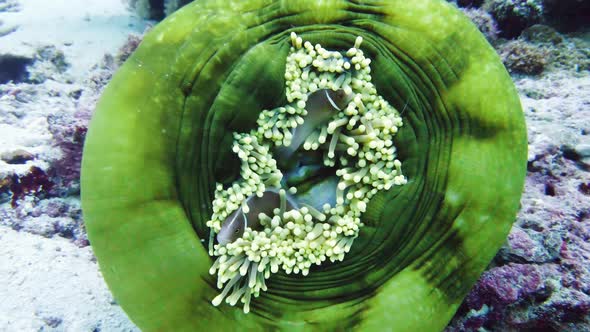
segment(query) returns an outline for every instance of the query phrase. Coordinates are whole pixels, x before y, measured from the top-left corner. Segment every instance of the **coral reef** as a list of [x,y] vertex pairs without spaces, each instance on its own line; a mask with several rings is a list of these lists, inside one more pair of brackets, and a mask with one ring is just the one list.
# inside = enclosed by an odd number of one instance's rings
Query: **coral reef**
[[493,42],[497,39],[498,35],[498,30],[497,25],[493,17],[489,13],[484,10],[480,8],[466,8],[462,10],[478,28],[484,35],[488,41]]
[[50,78],[56,80],[60,80],[57,76],[65,73],[69,66],[65,59],[64,53],[52,45],[46,45],[38,48],[32,57],[10,54],[0,55],[0,84],[4,84],[9,82],[18,83],[24,82],[33,83],[41,83]]
[[38,48],[34,57],[33,62],[27,69],[28,73],[27,81],[34,83],[41,83],[48,79],[59,80],[61,79],[56,76],[64,74],[70,65],[66,60],[63,52],[52,45],[44,46]]
[[[7,165],[0,169],[0,224],[22,231],[49,237],[60,236],[71,240],[78,246],[87,246],[88,242],[81,216],[79,204],[79,185],[82,150],[89,120],[101,92],[113,73],[129,56],[141,42],[142,34],[130,34],[127,40],[114,55],[106,54],[101,62],[88,72],[88,78],[78,84],[70,84],[69,63],[63,52],[52,46],[40,46],[21,69],[22,80],[0,86],[0,126],[5,125],[7,145],[0,150],[0,166]],[[32,119],[25,122],[38,123],[39,126],[24,129],[21,136],[15,132],[15,127],[29,115]],[[21,143],[10,143],[9,136]]]
[[499,53],[506,68],[512,73],[516,73],[532,75],[537,75],[541,73],[547,64],[547,53],[544,49],[521,40],[515,40],[505,43],[499,47]]
[[563,42],[554,47],[552,53],[552,66],[557,69],[561,69],[572,70],[578,73],[582,73],[590,71],[590,34],[584,35],[572,35]]
[[583,106],[590,104],[590,96],[586,93],[590,88],[590,75],[573,77],[560,70],[544,74],[540,77],[524,77],[516,80],[526,114],[529,132],[528,174],[523,197],[521,201],[522,206],[507,242],[496,256],[492,264],[468,296],[446,331],[471,331],[480,329],[484,331],[590,331],[590,197],[588,169],[582,156],[587,155],[590,141],[589,126],[590,110]]
[[590,70],[590,38],[584,35],[562,35],[550,26],[538,24],[530,27],[524,30],[519,38],[514,40],[499,42],[496,46],[497,50],[503,59],[504,64],[512,72],[522,74],[537,75],[544,70],[556,70],[560,69],[572,71],[578,73],[586,72]]
[[[20,183],[18,185],[28,190],[29,195],[24,195],[18,200],[18,204],[11,209],[4,209],[0,210],[0,217],[4,220],[2,224],[13,229],[43,236],[49,238],[57,236],[69,239],[75,244],[80,247],[88,246],[89,244],[81,217],[81,212],[79,200],[75,197],[53,197],[49,198],[41,196],[30,196],[30,187],[37,188],[34,192],[40,193],[45,191],[38,182],[34,183]],[[31,181],[32,176],[28,176],[26,180]]]
[[544,9],[542,0],[487,0],[482,7],[493,16],[497,22],[500,30],[499,35],[506,38],[513,38],[518,36],[525,28],[541,21],[544,13]]
[[529,42],[536,43],[543,43],[541,44],[549,43],[553,45],[557,45],[563,42],[564,40],[563,36],[550,26],[540,24],[536,24],[528,28],[523,31],[520,37],[525,40]]
[[61,157],[53,162],[48,172],[56,184],[56,187],[52,193],[53,195],[62,197],[75,194],[79,194],[79,186],[80,168],[82,157],[82,149],[87,130],[87,124],[91,114],[85,110],[81,110],[70,116],[62,116],[50,115],[48,118],[48,128],[52,135],[56,146],[60,148],[61,152]]
[[[130,34],[127,38],[126,42],[123,45],[116,54],[115,59],[116,65],[118,66],[122,65],[137,48],[143,39],[143,35],[134,34]],[[143,33],[145,34],[148,30]]]

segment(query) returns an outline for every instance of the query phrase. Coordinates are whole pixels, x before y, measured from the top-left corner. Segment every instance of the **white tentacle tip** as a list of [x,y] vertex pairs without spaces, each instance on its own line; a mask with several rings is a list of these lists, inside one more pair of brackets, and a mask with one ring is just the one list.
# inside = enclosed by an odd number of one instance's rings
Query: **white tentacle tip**
[[211,303],[212,303],[212,305],[217,307],[218,306],[220,305],[223,300],[223,296],[224,295],[220,294],[214,298]]

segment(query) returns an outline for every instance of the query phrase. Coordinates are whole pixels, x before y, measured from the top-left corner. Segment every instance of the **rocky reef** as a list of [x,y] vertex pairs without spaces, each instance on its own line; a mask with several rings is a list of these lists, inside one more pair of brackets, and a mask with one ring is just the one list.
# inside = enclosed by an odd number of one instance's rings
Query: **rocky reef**
[[490,266],[465,300],[447,331],[471,331],[476,330],[499,331],[584,331],[590,328],[590,187],[588,156],[588,124],[590,99],[587,92],[590,88],[590,80],[587,74],[576,77],[558,71],[547,73],[542,78],[521,77],[516,79],[525,111],[529,133],[529,152],[528,173],[521,208],[507,241]]
[[573,32],[579,30],[583,30],[588,27],[588,18],[590,15],[590,4],[588,1],[572,0],[446,0],[462,8],[469,9],[480,9],[490,14],[498,24],[498,28],[501,36],[507,38],[513,38],[518,37],[523,30],[535,24],[540,23],[550,25],[554,27],[561,32]]

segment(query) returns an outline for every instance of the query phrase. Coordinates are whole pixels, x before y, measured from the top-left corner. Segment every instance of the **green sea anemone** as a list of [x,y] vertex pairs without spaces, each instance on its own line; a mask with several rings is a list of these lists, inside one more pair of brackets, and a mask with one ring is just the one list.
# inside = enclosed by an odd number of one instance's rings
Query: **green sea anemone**
[[117,301],[142,330],[287,330],[436,331],[444,328],[467,293],[505,239],[518,207],[526,166],[526,133],[518,96],[497,55],[473,25],[457,9],[441,0],[395,1],[213,1],[201,0],[184,7],[154,28],[109,84],[102,96],[86,137],[82,170],[82,202],[88,235],[104,276]]
[[[213,217],[206,225],[212,229],[209,244],[209,255],[219,256],[209,272],[218,274],[218,287],[224,291],[211,302],[217,306],[224,299],[233,306],[241,299],[244,304],[244,312],[248,314],[251,296],[259,297],[261,290],[267,290],[265,280],[281,269],[287,274],[300,273],[305,276],[313,265],[321,265],[325,261],[342,261],[349,251],[362,225],[361,219],[372,197],[379,192],[407,182],[401,171],[401,162],[397,159],[392,139],[402,124],[399,114],[383,97],[377,95],[370,76],[370,62],[359,48],[363,37],[357,37],[354,46],[344,53],[326,50],[319,44],[314,45],[291,32],[291,51],[287,57],[285,74],[287,106],[261,112],[257,121],[258,127],[247,134],[235,134],[233,150],[238,156],[242,163],[240,179],[227,188],[218,183],[213,204]],[[284,177],[271,153],[273,146],[277,148],[278,158],[289,161],[289,173]],[[217,245],[213,245],[213,234],[217,234]],[[316,182],[326,182],[322,187]],[[294,182],[299,185],[289,187]]]

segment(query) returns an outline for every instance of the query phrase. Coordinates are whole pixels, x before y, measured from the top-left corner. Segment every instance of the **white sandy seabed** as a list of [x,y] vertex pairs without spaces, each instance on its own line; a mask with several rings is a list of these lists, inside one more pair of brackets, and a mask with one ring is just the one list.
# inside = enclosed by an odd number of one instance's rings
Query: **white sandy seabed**
[[113,299],[99,271],[90,247],[80,248],[67,239],[56,237],[50,239],[37,235],[16,231],[0,226],[0,331],[138,331]]
[[[0,225],[0,331],[138,331],[114,300],[102,278],[90,247],[81,248],[69,240],[58,236],[49,238],[5,227],[11,221],[5,220]],[[100,62],[105,53],[115,53],[123,44],[130,33],[143,33],[147,23],[134,17],[120,0],[20,0],[19,11],[0,13],[0,30],[16,28],[14,32],[0,38],[0,54],[32,54],[37,46],[54,45],[64,52],[65,57],[71,65],[67,73],[74,85],[82,86],[92,66]],[[590,86],[590,76],[571,77],[566,73],[557,73],[539,78],[516,78],[529,128],[530,159],[548,144],[579,143],[590,144],[579,140],[579,125],[587,115],[588,97],[586,93]],[[65,98],[54,105],[43,101],[42,89],[38,100],[13,121],[0,118],[0,154],[16,147],[25,149],[50,161],[56,152],[47,127],[47,116],[73,108]],[[9,165],[0,161],[0,174],[21,173],[30,167],[32,161],[24,165]],[[67,83],[48,81],[43,89],[67,89]],[[526,97],[526,91],[533,91],[550,97],[539,100]],[[19,110],[3,110],[0,99],[0,117]],[[5,3],[12,0],[0,0],[0,4]]]

